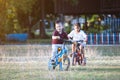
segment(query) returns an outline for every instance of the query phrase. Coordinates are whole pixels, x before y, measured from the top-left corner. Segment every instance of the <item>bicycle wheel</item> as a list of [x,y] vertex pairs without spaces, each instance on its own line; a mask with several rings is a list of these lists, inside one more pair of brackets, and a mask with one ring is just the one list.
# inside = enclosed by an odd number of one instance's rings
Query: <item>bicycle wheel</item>
[[48,70],[50,70],[50,71],[55,69],[55,63],[52,62],[51,59],[49,59],[48,64]]
[[63,59],[63,66],[62,64],[63,70],[67,71],[69,69],[70,65],[70,58],[68,57],[64,58]]
[[83,60],[84,64],[85,66],[86,64],[86,56]]

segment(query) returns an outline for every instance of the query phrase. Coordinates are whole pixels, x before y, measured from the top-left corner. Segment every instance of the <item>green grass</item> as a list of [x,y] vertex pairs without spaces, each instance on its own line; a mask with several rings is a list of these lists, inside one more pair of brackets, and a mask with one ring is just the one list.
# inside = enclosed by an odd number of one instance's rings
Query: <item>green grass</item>
[[27,43],[34,44],[51,44],[51,39],[29,39],[28,38]]
[[[70,66],[70,67],[69,71],[59,71],[58,68],[59,70],[58,66],[55,71],[49,71],[47,67],[47,63],[51,53],[51,46],[49,45],[4,45],[0,46],[0,80],[119,80],[120,78],[120,49],[119,51],[120,47],[119,46],[115,47],[117,46],[97,46],[98,47],[92,46],[87,46],[86,49],[87,65],[85,66]],[[69,49],[70,47],[68,44]]]
[[43,65],[39,65],[42,63],[37,62],[39,63],[21,63],[7,64],[1,65],[5,68],[0,68],[0,80],[24,80],[22,79],[31,80],[51,80],[49,79],[54,80],[54,79],[57,80],[81,80],[79,79],[86,80],[119,80],[120,72],[120,66],[108,66],[110,65],[104,66],[96,66],[98,65],[91,66],[93,65],[82,66],[70,67],[72,68],[68,71],[57,71],[59,70],[53,71],[48,71],[46,66],[44,64],[44,67],[40,67]]

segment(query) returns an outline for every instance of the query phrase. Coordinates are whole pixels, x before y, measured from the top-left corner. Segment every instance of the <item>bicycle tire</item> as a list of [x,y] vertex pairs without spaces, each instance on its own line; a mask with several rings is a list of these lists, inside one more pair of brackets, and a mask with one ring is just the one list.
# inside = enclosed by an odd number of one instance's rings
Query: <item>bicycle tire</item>
[[64,58],[63,59],[63,70],[68,71],[68,70],[70,66],[70,58],[68,57]]

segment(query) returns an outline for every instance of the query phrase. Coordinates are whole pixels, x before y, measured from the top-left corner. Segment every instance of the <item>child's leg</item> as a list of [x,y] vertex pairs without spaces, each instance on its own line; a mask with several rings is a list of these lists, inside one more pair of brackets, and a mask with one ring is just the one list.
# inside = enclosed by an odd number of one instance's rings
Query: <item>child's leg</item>
[[62,61],[61,63],[60,61],[59,66],[60,71],[62,71],[63,70],[62,65]]
[[72,58],[72,65],[76,65],[76,64],[77,58],[76,60],[77,56],[76,52],[74,52]]
[[76,65],[76,60],[77,62],[76,57],[76,55],[74,58],[74,65]]
[[79,51],[81,55],[80,57],[81,59],[81,64],[83,62],[84,54],[83,50],[83,46],[81,44],[79,47],[80,51]]
[[76,52],[75,51],[75,44],[72,44],[72,53]]
[[52,50],[51,59],[54,59],[55,56],[57,51],[57,46],[56,45],[52,45]]
[[85,52],[83,47],[83,51],[82,49],[83,53],[83,57],[82,55],[83,59],[83,65],[87,64],[86,63]]
[[70,55],[72,58],[72,65],[74,65],[74,61],[75,49],[75,44],[72,44],[72,53]]
[[85,65],[86,64],[86,60],[84,50],[84,45],[81,45],[81,52],[82,60],[82,64]]

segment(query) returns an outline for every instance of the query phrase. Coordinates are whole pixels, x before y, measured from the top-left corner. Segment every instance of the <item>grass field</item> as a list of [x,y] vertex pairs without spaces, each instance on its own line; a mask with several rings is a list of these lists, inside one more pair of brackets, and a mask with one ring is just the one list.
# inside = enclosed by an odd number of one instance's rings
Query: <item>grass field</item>
[[[120,46],[88,46],[85,48],[87,60],[87,65],[85,66],[70,66],[70,69],[67,71],[59,71],[58,68],[54,71],[49,71],[47,67],[48,59],[50,58],[51,52],[51,45],[1,45],[0,48],[0,80],[120,80]],[[70,47],[68,44],[69,54],[71,51]]]

